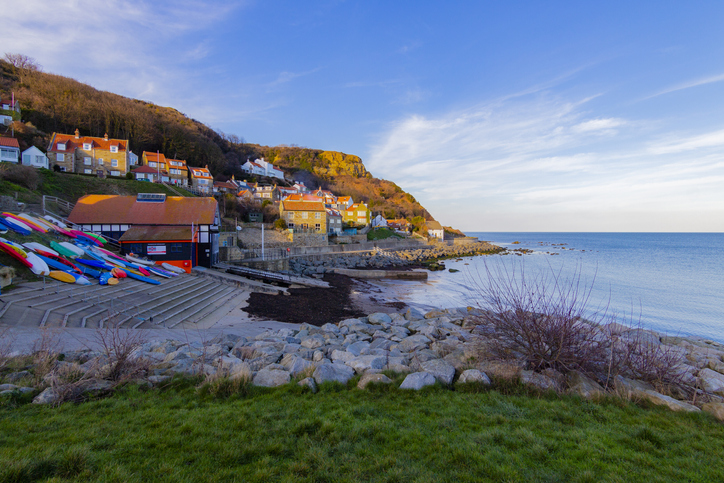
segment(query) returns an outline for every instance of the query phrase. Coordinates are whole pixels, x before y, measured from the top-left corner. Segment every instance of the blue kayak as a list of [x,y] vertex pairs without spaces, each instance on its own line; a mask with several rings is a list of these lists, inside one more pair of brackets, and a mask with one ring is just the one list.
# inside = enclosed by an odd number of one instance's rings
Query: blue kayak
[[126,273],[129,278],[131,278],[148,283],[156,285],[160,285],[160,282],[158,281],[142,275],[137,275],[137,274],[125,269],[121,268],[120,269],[122,270]]
[[85,259],[86,258],[76,258],[75,261],[94,268],[98,268],[108,270],[112,270],[114,267],[102,261]]
[[30,231],[20,226],[11,219],[6,217],[7,218],[0,218],[0,222],[5,226],[14,231],[24,236],[30,235]]

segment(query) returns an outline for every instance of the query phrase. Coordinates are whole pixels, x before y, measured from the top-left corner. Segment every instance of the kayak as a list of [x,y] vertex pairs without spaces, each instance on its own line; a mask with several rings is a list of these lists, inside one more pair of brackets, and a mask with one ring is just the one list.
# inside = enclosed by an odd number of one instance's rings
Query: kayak
[[160,285],[160,282],[158,281],[145,276],[139,275],[136,273],[127,269],[121,269],[123,270],[127,273],[128,277],[141,281],[152,284],[156,285]]
[[119,279],[123,278],[127,278],[127,275],[125,271],[124,271],[120,268],[115,268],[111,270],[112,275],[116,278]]
[[61,227],[62,228],[68,228],[68,226],[64,223],[56,218],[53,217],[49,215],[44,215],[44,219],[52,223],[57,226]]
[[61,271],[74,271],[78,274],[82,273],[81,269],[75,265],[60,257],[51,256],[40,254],[37,255],[51,268],[54,268]]
[[25,228],[36,231],[41,232],[46,234],[47,230],[32,222],[24,219],[16,215],[6,212],[1,213],[7,218],[5,219],[11,218],[14,222],[18,223]]
[[37,275],[45,276],[49,274],[50,270],[47,264],[36,254],[32,252],[27,252],[27,259],[31,264],[30,268],[33,273]]
[[7,243],[0,241],[0,249],[9,255],[16,259],[29,268],[32,268],[32,263],[27,260],[27,253]]
[[[74,253],[76,257],[77,256],[82,256],[85,254],[84,250],[71,243],[67,242],[60,242],[59,245]],[[51,245],[52,247],[52,242]]]
[[1,220],[5,226],[22,235],[26,236],[30,235],[31,231],[32,231],[30,227],[23,223],[14,219],[9,217],[6,217]]
[[59,253],[58,252],[43,245],[37,242],[25,242],[23,246],[36,252],[41,251],[47,253],[49,253],[58,257]]
[[51,241],[50,246],[61,255],[72,258],[75,258],[79,255],[75,251],[71,250],[64,246],[60,242]]
[[25,213],[19,213],[17,216],[21,218],[25,221],[35,224],[43,228],[47,231],[54,230],[55,227],[51,224],[43,220]]
[[81,265],[80,268],[82,272],[83,275],[91,277],[98,279],[102,276],[103,272],[94,269],[87,266]]
[[92,232],[83,232],[84,236],[89,237],[91,237],[98,241],[101,245],[107,243],[107,240],[103,237],[102,236]]
[[161,277],[167,278],[171,278],[171,276],[175,276],[175,274],[173,275],[161,269],[154,267],[148,267],[148,271],[151,273]]
[[132,255],[127,255],[125,256],[127,260],[138,264],[150,266],[155,264],[155,262],[153,261],[146,260],[131,256]]
[[83,258],[76,258],[75,261],[90,267],[95,268],[107,270],[111,270],[115,267],[113,267],[104,262],[96,260],[92,260]]
[[187,272],[183,269],[179,267],[177,267],[166,262],[164,262],[160,264],[163,268],[167,270],[175,273],[180,274],[186,273]]
[[48,275],[52,278],[66,283],[76,283],[76,278],[73,274],[60,270],[51,270]]

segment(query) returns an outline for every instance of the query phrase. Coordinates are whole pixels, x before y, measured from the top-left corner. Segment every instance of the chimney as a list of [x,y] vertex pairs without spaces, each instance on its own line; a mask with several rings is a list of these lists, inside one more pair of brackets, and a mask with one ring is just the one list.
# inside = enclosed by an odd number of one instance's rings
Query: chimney
[[108,135],[109,134],[105,133],[104,138],[105,141],[108,141]]
[[79,139],[80,138],[80,134],[78,129],[76,129],[75,132],[75,139]]

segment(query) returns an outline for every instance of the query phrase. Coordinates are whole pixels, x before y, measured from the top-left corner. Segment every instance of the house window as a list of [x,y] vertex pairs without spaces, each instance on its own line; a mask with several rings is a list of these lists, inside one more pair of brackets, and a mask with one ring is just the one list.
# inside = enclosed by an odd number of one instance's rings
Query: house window
[[184,246],[180,243],[171,243],[169,246],[169,252],[172,253],[182,253],[183,247]]
[[92,169],[84,169],[84,174],[92,174]]
[[103,166],[104,164],[104,160],[102,158],[98,158],[98,162],[99,166]]
[[315,212],[315,219],[321,219],[321,213],[317,212],[316,214]]
[[91,143],[83,143],[83,150],[91,150]]
[[115,153],[119,152],[118,151],[118,146],[114,145],[113,144],[110,148],[110,152]]
[[157,167],[157,163],[155,162],[149,162],[148,165],[150,167]]
[[67,150],[66,149],[66,144],[64,143],[57,143],[57,149],[63,151]]
[[114,171],[111,171],[111,175],[114,176],[120,176],[120,171],[116,170],[112,170]]
[[358,211],[358,216],[361,217],[365,217],[365,211]]
[[294,223],[292,222],[288,222],[287,225],[288,228],[292,228],[293,230],[294,226]]
[[62,153],[57,153],[56,156],[57,161],[59,162],[63,162],[64,160],[64,154]]
[[315,223],[315,228],[318,232],[321,228],[321,224],[317,223],[316,225]]
[[92,165],[92,158],[90,157],[84,157],[84,165],[88,165],[88,166]]
[[301,218],[306,219],[308,218],[308,213],[306,212],[302,212],[301,214]]
[[66,172],[66,167],[64,166],[60,166],[59,168],[61,172]]
[[118,160],[116,159],[112,159],[111,162],[112,167],[118,167]]

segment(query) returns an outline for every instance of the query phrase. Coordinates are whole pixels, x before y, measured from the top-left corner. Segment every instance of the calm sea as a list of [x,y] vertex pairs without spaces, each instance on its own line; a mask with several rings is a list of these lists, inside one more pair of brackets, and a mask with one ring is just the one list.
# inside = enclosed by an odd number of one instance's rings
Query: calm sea
[[506,248],[522,248],[533,250],[532,254],[482,257],[467,257],[460,261],[445,260],[446,267],[460,272],[430,272],[428,282],[396,281],[375,281],[386,300],[403,302],[421,309],[475,305],[477,298],[470,285],[471,277],[486,276],[485,262],[490,268],[500,263],[509,274],[513,268],[523,268],[526,274],[557,272],[564,280],[579,274],[583,284],[592,288],[588,306],[592,308],[607,307],[607,314],[616,314],[621,321],[635,324],[672,335],[695,335],[724,342],[724,234],[656,233],[467,233]]

